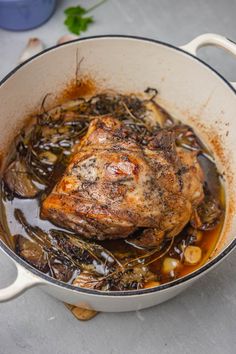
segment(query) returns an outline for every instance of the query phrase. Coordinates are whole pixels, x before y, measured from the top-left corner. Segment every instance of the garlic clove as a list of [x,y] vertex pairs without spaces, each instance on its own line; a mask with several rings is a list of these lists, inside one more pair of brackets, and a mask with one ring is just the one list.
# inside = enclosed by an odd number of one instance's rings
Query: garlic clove
[[174,258],[168,257],[166,257],[163,262],[162,267],[162,272],[165,274],[171,274],[172,276],[173,271],[177,268],[179,268],[181,264],[179,260]]
[[86,309],[78,307],[65,303],[65,305],[72,313],[78,320],[85,321],[89,320],[96,316],[98,313],[97,311]]
[[146,289],[147,288],[151,288],[156,287],[161,285],[161,283],[157,281],[148,281],[148,282],[144,284],[144,288]]
[[191,265],[195,265],[197,264],[201,261],[202,255],[202,251],[200,247],[196,246],[187,246],[184,252],[184,260],[185,264]]
[[64,35],[58,39],[57,44],[60,44],[72,41],[73,40],[78,39],[78,36],[71,34],[66,34]]
[[78,320],[85,321],[89,320],[96,316],[98,313],[95,311],[81,308],[77,307],[74,307],[71,311],[73,314]]
[[36,38],[30,38],[28,42],[19,59],[19,63],[22,63],[33,56],[39,53],[44,49],[44,45],[42,41],[40,39]]

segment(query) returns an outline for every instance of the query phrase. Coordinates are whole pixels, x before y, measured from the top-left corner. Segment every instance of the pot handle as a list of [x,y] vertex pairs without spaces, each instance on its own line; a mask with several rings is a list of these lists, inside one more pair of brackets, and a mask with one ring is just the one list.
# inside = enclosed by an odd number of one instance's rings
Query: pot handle
[[[201,47],[208,46],[216,46],[225,49],[236,57],[236,43],[229,39],[220,35],[211,33],[207,33],[197,37],[188,43],[183,46],[179,47],[182,49],[195,56],[197,56],[197,52]],[[236,82],[231,82],[231,84],[236,90]]]
[[37,279],[33,277],[31,273],[21,266],[17,264],[16,265],[17,271],[17,275],[15,280],[12,284],[5,288],[1,289],[0,290],[0,302],[4,302],[8,301],[17,297],[23,293],[30,288],[42,283],[42,280]]

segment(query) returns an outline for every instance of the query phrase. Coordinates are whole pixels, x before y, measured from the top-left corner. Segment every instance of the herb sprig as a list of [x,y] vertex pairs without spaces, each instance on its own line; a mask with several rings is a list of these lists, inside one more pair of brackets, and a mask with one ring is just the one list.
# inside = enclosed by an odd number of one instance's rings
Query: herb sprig
[[93,16],[85,16],[99,6],[103,4],[103,3],[108,0],[102,0],[96,4],[88,9],[86,9],[81,6],[70,7],[66,9],[65,10],[64,12],[66,16],[64,23],[67,27],[70,32],[79,35],[87,30],[90,24],[91,24],[95,21],[94,20]]

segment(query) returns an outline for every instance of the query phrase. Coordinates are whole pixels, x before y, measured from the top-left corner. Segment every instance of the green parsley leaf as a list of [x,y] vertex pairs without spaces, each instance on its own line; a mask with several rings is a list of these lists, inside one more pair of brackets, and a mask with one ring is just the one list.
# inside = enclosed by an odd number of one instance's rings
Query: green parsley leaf
[[70,32],[75,34],[78,35],[82,32],[86,31],[89,25],[90,24],[94,22],[93,19],[93,17],[86,17],[72,16],[68,16],[64,23],[68,28]]
[[87,10],[80,6],[75,6],[77,7],[70,7],[66,9],[65,9],[64,13],[67,15],[74,16],[82,15],[86,13],[87,11]]
[[67,27],[69,31],[77,35],[78,35],[82,32],[85,32],[88,28],[88,26],[94,22],[93,16],[89,16],[85,17],[84,15],[93,10],[97,7],[99,6],[107,0],[103,0],[101,1],[90,8],[86,9],[78,5],[78,6],[66,8],[64,12],[66,16],[64,23]]

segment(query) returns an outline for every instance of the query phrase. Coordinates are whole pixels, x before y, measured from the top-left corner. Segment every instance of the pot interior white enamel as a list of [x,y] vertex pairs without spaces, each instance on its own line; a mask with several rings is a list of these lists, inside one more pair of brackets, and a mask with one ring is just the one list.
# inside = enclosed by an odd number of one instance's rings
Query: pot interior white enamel
[[[202,62],[183,51],[163,43],[137,38],[113,36],[105,36],[80,40],[68,43],[51,49],[37,56],[15,70],[2,83],[0,89],[1,104],[0,115],[1,128],[0,151],[4,154],[12,138],[22,124],[25,117],[39,107],[46,93],[51,93],[49,101],[53,104],[58,96],[65,87],[75,76],[77,62],[81,61],[79,68],[79,77],[88,76],[95,80],[98,87],[124,92],[142,92],[148,87],[158,88],[159,98],[168,111],[177,118],[191,125],[202,138],[208,147],[214,154],[219,171],[223,174],[226,194],[226,215],[220,241],[212,258],[207,265],[193,274],[170,284],[165,285],[156,289],[148,289],[141,291],[107,295],[88,290],[76,290],[72,287],[43,276],[37,271],[27,266],[34,278],[40,279],[45,290],[62,300],[82,306],[87,306],[104,311],[126,311],[151,306],[172,297],[187,287],[190,283],[216,263],[234,247],[236,230],[236,215],[234,215],[236,177],[234,173],[236,169],[236,140],[234,135],[236,130],[236,98],[234,89],[218,74]],[[2,245],[5,251],[12,257],[16,263],[22,262]]]

